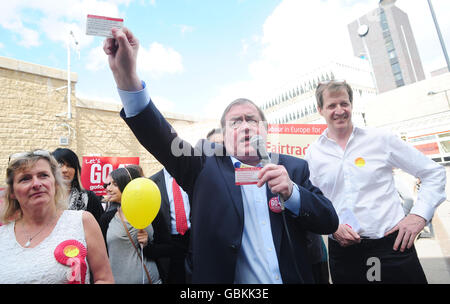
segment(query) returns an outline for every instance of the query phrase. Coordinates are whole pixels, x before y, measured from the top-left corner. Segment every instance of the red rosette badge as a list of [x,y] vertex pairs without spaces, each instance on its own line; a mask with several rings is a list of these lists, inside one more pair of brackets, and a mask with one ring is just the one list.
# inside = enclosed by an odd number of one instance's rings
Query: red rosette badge
[[275,213],[280,213],[282,211],[282,207],[280,202],[278,198],[279,197],[272,197],[269,201],[268,205],[270,210]]
[[83,244],[76,240],[66,240],[61,243],[55,248],[54,255],[58,262],[71,268],[71,272],[67,274],[68,282],[70,284],[85,284],[85,279],[87,268],[85,258],[87,254],[87,250]]

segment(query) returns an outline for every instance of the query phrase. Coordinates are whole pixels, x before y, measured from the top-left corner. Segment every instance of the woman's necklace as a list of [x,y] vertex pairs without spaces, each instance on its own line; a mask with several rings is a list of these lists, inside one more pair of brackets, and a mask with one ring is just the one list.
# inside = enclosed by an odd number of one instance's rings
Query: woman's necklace
[[52,219],[43,226],[38,232],[31,236],[25,228],[25,224],[24,221],[22,227],[23,225],[24,232],[28,240],[25,244],[24,246],[27,248],[31,245],[31,241],[38,235],[51,223],[52,223],[56,216],[56,214]]

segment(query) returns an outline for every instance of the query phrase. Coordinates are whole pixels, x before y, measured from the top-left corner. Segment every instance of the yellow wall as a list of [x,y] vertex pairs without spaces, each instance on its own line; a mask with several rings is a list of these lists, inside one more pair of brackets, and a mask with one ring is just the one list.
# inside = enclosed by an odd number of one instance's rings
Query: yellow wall
[[[38,148],[52,151],[58,147],[64,147],[69,148],[76,152],[81,161],[83,156],[91,155],[140,157],[140,162],[144,170],[145,175],[149,176],[161,168],[160,164],[140,145],[128,127],[119,116],[120,105],[103,103],[98,101],[86,100],[80,100],[75,97],[75,93],[77,77],[76,73],[71,74],[72,86],[71,107],[72,119],[68,119],[63,115],[56,116],[67,111],[66,88],[54,90],[67,85],[67,71],[60,70],[24,62],[9,58],[0,57],[0,186],[5,184],[4,179],[9,155]],[[215,121],[200,122],[185,115],[165,113],[166,118],[181,135],[186,129],[191,138],[198,138],[205,137],[208,130],[215,126]],[[59,146],[59,136],[69,137],[70,130],[69,146]]]

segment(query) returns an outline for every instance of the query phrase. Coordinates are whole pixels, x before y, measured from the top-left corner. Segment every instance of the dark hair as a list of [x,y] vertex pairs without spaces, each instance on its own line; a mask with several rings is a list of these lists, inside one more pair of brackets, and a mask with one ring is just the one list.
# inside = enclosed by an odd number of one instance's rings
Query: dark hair
[[225,117],[232,107],[236,105],[246,104],[250,104],[254,106],[257,110],[265,127],[267,128],[268,126],[266,118],[263,111],[253,102],[251,100],[243,98],[239,98],[230,103],[226,108],[223,113],[220,121],[222,129],[222,133],[226,132],[225,131],[226,124]]
[[126,167],[128,168],[119,168],[115,170],[114,170],[110,173],[111,177],[117,185],[121,193],[122,191],[122,194],[127,184],[133,179],[141,177],[140,173],[136,168],[130,167]]
[[215,134],[222,134],[222,129],[220,128],[214,128],[208,132],[206,138],[209,140],[210,137]]
[[132,168],[138,171],[141,177],[144,177],[144,173],[142,167],[138,165],[134,164],[130,164],[132,165],[127,165],[126,167],[127,169]]
[[80,179],[81,173],[81,167],[79,161],[79,159],[75,152],[67,148],[57,148],[56,150],[52,152],[53,157],[54,157],[59,164],[65,164],[70,167],[74,169],[75,169],[75,174],[73,179],[71,182],[71,187],[74,188],[78,189],[79,191],[83,190]]
[[353,100],[353,93],[352,89],[349,84],[347,84],[345,80],[331,80],[323,83],[319,83],[319,84],[316,89],[315,96],[316,96],[317,106],[319,109],[323,109],[323,94],[326,89],[330,92],[338,92],[341,90],[346,90],[348,94],[350,103],[352,104]]

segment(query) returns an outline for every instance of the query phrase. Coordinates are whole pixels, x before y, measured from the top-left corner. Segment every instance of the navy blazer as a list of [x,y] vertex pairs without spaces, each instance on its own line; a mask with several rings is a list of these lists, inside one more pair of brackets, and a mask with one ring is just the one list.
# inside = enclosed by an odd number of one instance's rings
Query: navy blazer
[[160,191],[161,195],[161,205],[160,210],[159,212],[164,219],[167,225],[169,232],[171,232],[171,224],[170,207],[170,203],[168,197],[167,191],[164,174],[163,170],[161,170],[156,173],[150,177],[151,181],[152,179],[158,187]]
[[[243,204],[240,186],[235,185],[234,168],[230,157],[226,155],[222,146],[211,144],[216,154],[211,153],[211,149],[196,149],[181,139],[150,100],[149,104],[140,114],[126,119],[123,109],[120,114],[142,145],[163,165],[190,197],[191,213],[192,283],[219,283],[230,284],[234,282],[236,263],[241,244],[244,225]],[[337,229],[339,221],[331,202],[309,180],[309,169],[306,161],[287,155],[279,155],[279,164],[285,167],[292,181],[299,186],[301,201],[299,217],[286,210],[286,219],[288,230],[292,240],[294,255],[292,254],[282,220],[282,214],[269,211],[272,234],[282,278],[284,283],[301,283],[296,272],[293,259],[295,258],[304,283],[313,283],[310,260],[307,255],[307,231],[319,234],[333,234]],[[266,186],[268,201],[275,196]],[[211,145],[208,141],[203,141],[203,147]]]

